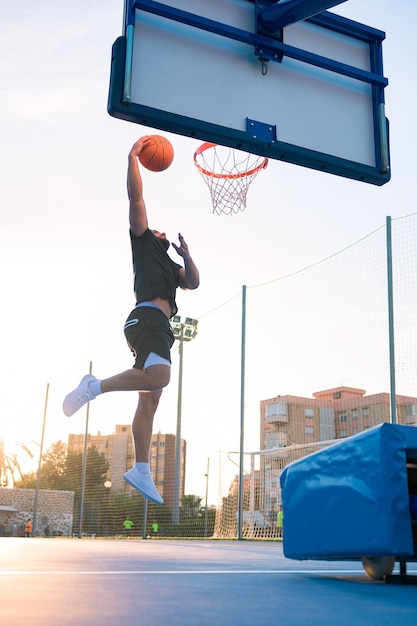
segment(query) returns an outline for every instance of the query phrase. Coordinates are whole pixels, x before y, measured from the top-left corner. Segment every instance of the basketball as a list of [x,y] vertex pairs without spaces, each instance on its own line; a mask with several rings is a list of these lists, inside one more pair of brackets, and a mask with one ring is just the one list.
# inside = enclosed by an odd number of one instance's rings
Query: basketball
[[158,135],[152,135],[148,143],[139,154],[139,162],[147,169],[154,172],[159,172],[163,171],[169,167],[173,161],[174,153],[173,147],[169,140],[162,136]]

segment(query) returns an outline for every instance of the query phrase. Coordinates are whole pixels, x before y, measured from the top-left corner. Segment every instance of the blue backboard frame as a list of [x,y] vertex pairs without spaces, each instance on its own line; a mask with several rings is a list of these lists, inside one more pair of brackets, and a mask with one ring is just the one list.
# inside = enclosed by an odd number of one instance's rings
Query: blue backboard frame
[[[240,0],[244,3],[252,3],[254,10],[254,26],[252,31],[244,30],[179,9],[174,6],[147,0],[126,0],[123,35],[117,39],[113,46],[108,108],[109,114],[115,117],[157,129],[228,146],[282,161],[377,185],[384,185],[391,177],[388,122],[385,116],[385,103],[384,90],[388,83],[383,74],[382,53],[383,32],[325,11],[305,20],[316,27],[366,43],[369,48],[369,71],[289,45],[285,41],[285,30],[275,34],[266,33],[256,19],[257,12],[274,4],[273,0]],[[188,25],[202,34],[209,32],[250,46],[254,54],[265,63],[280,63],[283,58],[290,58],[314,68],[322,69],[369,86],[372,94],[373,146],[373,165],[344,158],[283,141],[261,122],[257,127],[256,135],[249,129],[257,121],[247,119],[247,128],[239,130],[190,116],[171,112],[164,101],[156,107],[132,100],[130,92],[132,52],[135,25],[138,15],[162,15],[166,20]]]

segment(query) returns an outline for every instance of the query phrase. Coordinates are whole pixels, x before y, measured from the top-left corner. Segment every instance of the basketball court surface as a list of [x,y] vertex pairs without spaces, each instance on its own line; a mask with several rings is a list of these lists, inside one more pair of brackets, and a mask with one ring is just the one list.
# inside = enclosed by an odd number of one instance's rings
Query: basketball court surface
[[[149,626],[197,626],[235,624],[240,626],[293,625],[333,626],[338,625],[416,625],[417,601],[416,587],[412,585],[387,584],[369,579],[358,562],[293,561],[283,558],[282,544],[277,542],[164,540],[47,539],[2,538],[0,574],[1,604],[1,623],[8,626],[27,624],[33,626],[102,625],[141,624]],[[411,564],[409,574],[417,574],[417,564]]]

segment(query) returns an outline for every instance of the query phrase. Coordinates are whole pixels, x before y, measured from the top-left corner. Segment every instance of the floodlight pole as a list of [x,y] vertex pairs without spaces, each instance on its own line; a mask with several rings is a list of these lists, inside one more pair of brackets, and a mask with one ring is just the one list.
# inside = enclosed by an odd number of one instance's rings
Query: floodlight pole
[[183,367],[183,355],[184,327],[182,323],[180,326],[180,334],[178,339],[179,343],[179,377],[178,388],[177,411],[176,439],[175,454],[174,480],[173,497],[172,520],[172,524],[179,525],[179,507],[180,493],[181,471],[181,432],[182,410],[182,389]]
[[181,469],[181,452],[182,448],[181,443],[182,401],[183,362],[183,347],[184,341],[190,341],[197,336],[197,320],[186,318],[184,324],[179,316],[175,316],[172,323],[175,339],[179,340],[179,369],[178,390],[177,413],[176,439],[175,452],[174,480],[173,491],[172,520],[172,524],[179,525],[180,519],[180,503]]

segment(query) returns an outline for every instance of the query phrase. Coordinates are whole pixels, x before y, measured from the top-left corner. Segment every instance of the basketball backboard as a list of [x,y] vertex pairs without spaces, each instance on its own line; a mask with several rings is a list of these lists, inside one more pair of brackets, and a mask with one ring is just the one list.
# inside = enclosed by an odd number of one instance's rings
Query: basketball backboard
[[[378,185],[390,180],[388,125],[385,115],[384,90],[388,82],[383,75],[382,52],[383,32],[326,11],[290,24],[271,33],[265,29],[264,12],[279,4],[274,0],[166,0],[163,4],[148,0],[126,0],[123,34],[113,45],[108,111],[112,116],[154,128],[227,146],[275,159]],[[288,0],[281,5],[315,3],[319,0]]]

